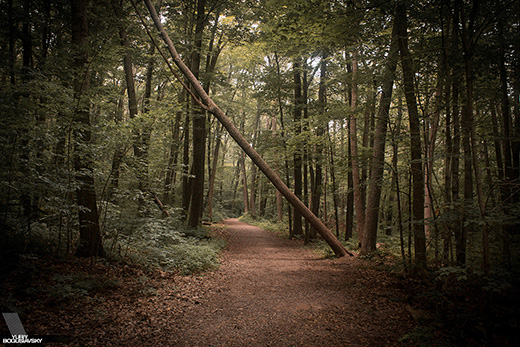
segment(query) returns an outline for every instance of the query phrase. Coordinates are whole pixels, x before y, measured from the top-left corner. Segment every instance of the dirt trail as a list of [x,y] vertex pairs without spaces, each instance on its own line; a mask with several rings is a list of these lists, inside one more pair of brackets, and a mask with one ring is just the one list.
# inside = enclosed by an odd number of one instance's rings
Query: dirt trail
[[210,285],[202,296],[177,319],[175,345],[190,346],[394,346],[400,337],[410,329],[411,323],[403,303],[393,281],[380,272],[359,268],[360,262],[350,259],[324,260],[310,250],[303,249],[296,243],[280,239],[265,230],[239,222],[236,218],[222,222],[229,230],[229,246],[220,270],[206,278]]
[[48,274],[98,273],[103,278],[110,276],[117,278],[118,285],[81,300],[51,301],[46,297],[28,297],[22,319],[27,332],[34,335],[62,335],[70,338],[69,346],[227,346],[395,346],[400,337],[412,329],[412,319],[406,309],[406,303],[394,280],[382,272],[368,269],[361,261],[351,258],[324,260],[310,250],[303,249],[300,242],[281,239],[264,230],[231,219],[224,222],[222,232],[229,242],[220,269],[200,276],[181,276],[161,271],[146,272],[133,266],[113,266],[101,262],[90,264],[88,260],[74,259],[62,264],[54,264]]

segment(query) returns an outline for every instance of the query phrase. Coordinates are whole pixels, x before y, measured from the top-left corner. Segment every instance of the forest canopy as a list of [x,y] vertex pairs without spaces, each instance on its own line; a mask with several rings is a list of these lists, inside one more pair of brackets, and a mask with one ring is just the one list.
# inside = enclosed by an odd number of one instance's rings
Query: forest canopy
[[[422,271],[428,266],[473,266],[487,271],[499,267],[511,268],[518,263],[520,212],[520,2],[507,0],[355,1],[209,0],[177,1],[155,0],[153,4],[180,57],[206,92],[280,179],[334,234],[362,256],[370,256],[384,243],[406,265]],[[192,83],[177,69],[143,1],[31,0],[4,0],[0,2],[0,164],[0,199],[1,257],[6,260],[15,254],[36,253],[82,256],[127,256],[149,246],[156,255],[168,248],[184,249],[201,246],[201,223],[242,215],[283,225],[289,236],[311,242],[321,233],[289,204],[239,147],[219,121],[209,113]],[[214,249],[205,244],[200,254],[215,257]],[[155,261],[168,262],[164,254]]]

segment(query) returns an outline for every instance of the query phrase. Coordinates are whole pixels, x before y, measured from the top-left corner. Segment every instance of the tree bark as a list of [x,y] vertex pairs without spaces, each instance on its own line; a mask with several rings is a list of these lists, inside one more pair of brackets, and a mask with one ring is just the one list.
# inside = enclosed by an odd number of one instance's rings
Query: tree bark
[[[327,64],[328,52],[323,52],[320,63],[320,77],[318,95],[318,111],[322,115],[318,117],[316,131],[317,142],[315,148],[315,165],[314,186],[312,190],[311,203],[311,211],[316,215],[320,214],[319,213],[321,198],[324,189],[323,185],[322,170],[324,152],[324,148],[326,128],[326,121],[324,118],[324,113],[326,112],[327,100],[326,92],[327,74]],[[316,237],[316,232],[315,228],[310,228],[309,238],[312,239]],[[327,215],[324,212],[323,218],[327,219]]]
[[[293,64],[294,92],[294,136],[299,137],[302,130],[301,124],[302,118],[302,108],[303,104],[302,99],[302,88],[300,68],[300,62],[296,59]],[[294,166],[294,192],[298,199],[302,199],[302,158],[301,147],[299,143],[300,139],[298,138],[297,143],[298,145],[293,154]],[[301,212],[295,209],[294,212],[292,236],[298,236],[303,234],[302,223],[302,217]]]
[[212,221],[213,213],[213,206],[214,186],[218,164],[219,154],[221,143],[221,138],[222,126],[217,128],[216,134],[215,145],[214,149],[212,167],[211,174],[209,179],[208,198],[207,204],[208,216],[209,220]]
[[347,188],[346,207],[346,211],[345,240],[349,240],[353,235],[354,208],[354,193],[353,182],[352,167],[352,163],[351,146],[349,141],[347,147],[348,159]]
[[[188,221],[188,226],[193,228],[199,226],[201,220],[204,191],[205,146],[206,142],[206,115],[204,109],[199,105],[197,101],[193,100],[192,115],[193,120],[192,135],[193,151],[192,174],[191,197]],[[197,80],[199,73],[203,31],[206,23],[205,8],[205,0],[197,0],[197,13],[195,33],[194,51],[192,52],[191,67],[193,75]]]
[[243,195],[244,211],[246,214],[250,212],[249,203],[249,198],[247,179],[246,165],[245,154],[244,152],[241,153],[240,161],[242,180],[243,185],[242,188]]
[[[486,219],[486,211],[485,200],[483,192],[481,172],[479,166],[479,160],[477,150],[476,128],[474,119],[473,104],[473,82],[472,59],[473,51],[472,46],[475,44],[474,29],[473,25],[475,20],[474,15],[477,11],[478,7],[478,3],[473,3],[473,7],[470,16],[468,25],[466,27],[465,13],[464,8],[460,2],[460,10],[462,26],[462,40],[463,44],[466,90],[466,104],[464,116],[466,122],[464,122],[468,129],[470,153],[473,164],[473,168],[475,176],[475,182],[477,193],[477,197],[482,223],[482,228],[481,232],[482,240],[482,267],[485,272],[489,272],[490,261],[488,233],[488,227]],[[466,194],[466,190],[470,190],[468,186],[465,190],[465,199],[469,198]],[[471,175],[471,171],[468,175],[465,175],[465,180]]]
[[357,101],[358,97],[357,78],[358,65],[357,58],[357,53],[353,51],[352,62],[352,76],[351,99],[351,111],[349,123],[349,138],[352,169],[353,192],[354,198],[354,207],[356,215],[357,226],[357,231],[360,244],[363,245],[364,241],[365,227],[365,197],[362,190],[361,183],[358,151],[357,130],[356,114],[357,110]]
[[[119,30],[120,43],[124,50],[123,63],[128,101],[129,119],[131,120],[136,118],[138,114],[138,106],[135,82],[133,69],[134,69],[130,42],[128,38],[127,28],[125,23],[121,23]],[[138,181],[139,189],[144,192],[147,189],[148,173],[146,141],[144,141],[140,129],[136,124],[132,124],[133,146],[134,155],[137,161],[134,168]],[[120,2],[115,0],[113,2],[114,12],[120,21],[124,21],[126,16]],[[150,84],[151,82],[151,74],[153,70],[153,65],[150,72]]]
[[332,139],[330,135],[329,129],[327,129],[328,140],[329,144],[330,164],[332,187],[333,201],[336,233],[336,237],[340,238],[339,237],[339,199],[338,195],[335,171],[334,152]]
[[406,8],[401,5],[397,7],[395,23],[398,27],[399,39],[399,45],[403,74],[403,82],[408,112],[410,129],[411,172],[412,182],[412,210],[413,224],[414,248],[415,254],[414,263],[418,271],[423,272],[426,268],[427,263],[426,254],[426,240],[423,221],[424,215],[424,176],[421,149],[421,137],[420,124],[415,94],[413,62],[408,46],[407,19]]
[[76,192],[77,203],[79,207],[79,226],[80,236],[79,245],[76,251],[76,256],[83,257],[102,256],[106,255],[102,243],[99,222],[91,155],[88,151],[91,140],[91,129],[89,109],[90,103],[87,93],[89,87],[88,54],[87,0],[71,0],[72,38],[72,44],[74,49],[73,66],[76,71],[76,77],[73,82],[75,106],[74,118],[78,128],[74,134],[78,143],[74,152],[74,164],[79,187]]
[[343,246],[325,226],[301,201],[283,182],[252,147],[224,113],[205,92],[198,80],[182,61],[168,35],[164,29],[158,16],[149,0],[145,0],[146,5],[157,28],[161,34],[175,63],[188,79],[195,90],[202,100],[202,102],[207,108],[221,123],[226,129],[230,135],[266,176],[293,206],[297,210],[318,230],[324,239],[330,246],[337,256],[344,256],[351,253]]
[[[277,220],[280,224],[283,220],[283,198],[279,190],[276,190],[276,200]],[[272,136],[275,137],[277,136],[277,124],[276,117],[273,117],[272,122]],[[277,161],[275,161],[274,166],[275,172],[277,176],[281,176],[280,175],[279,165]]]
[[390,49],[385,68],[381,99],[377,117],[377,124],[375,130],[370,172],[371,174],[368,190],[366,213],[365,240],[362,244],[361,250],[361,254],[368,254],[376,250],[376,243],[381,192],[383,183],[384,161],[386,138],[389,116],[389,112],[392,96],[395,73],[399,56],[399,52],[397,27],[394,23],[391,40]]
[[[249,208],[251,215],[255,218],[257,217],[256,204],[257,180],[257,169],[256,165],[252,162],[251,175],[251,180],[250,195]],[[258,129],[260,124],[261,112],[260,105],[260,101],[258,98],[257,103],[257,112],[254,125],[252,143],[253,148],[256,148],[258,133]]]

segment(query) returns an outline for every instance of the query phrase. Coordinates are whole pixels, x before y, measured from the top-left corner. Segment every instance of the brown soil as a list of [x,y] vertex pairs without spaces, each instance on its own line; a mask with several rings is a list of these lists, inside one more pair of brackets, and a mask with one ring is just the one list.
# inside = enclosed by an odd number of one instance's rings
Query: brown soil
[[392,286],[393,282],[379,272],[359,268],[360,263],[352,259],[323,260],[316,253],[301,248],[298,244],[277,238],[265,230],[232,219],[223,222],[229,229],[229,248],[220,271],[212,279],[212,290],[201,299],[201,304],[186,313],[179,328],[179,345],[188,346],[361,346],[392,346],[410,327],[410,321],[403,303],[399,302],[399,295]]
[[[262,229],[231,219],[224,222],[224,234],[228,241],[228,248],[224,253],[220,269],[201,276],[182,277],[162,272],[143,273],[130,267],[125,269],[111,270],[121,281],[116,290],[110,290],[86,302],[82,300],[49,307],[49,303],[32,303],[31,312],[21,315],[27,334],[69,335],[72,339],[71,345],[109,346],[113,345],[130,346],[390,346],[398,344],[398,339],[413,328],[413,321],[395,280],[380,271],[371,270],[360,261],[352,258],[334,259],[323,259],[311,250],[303,249],[299,242],[281,239]],[[99,271],[107,271],[106,267],[97,266]]]

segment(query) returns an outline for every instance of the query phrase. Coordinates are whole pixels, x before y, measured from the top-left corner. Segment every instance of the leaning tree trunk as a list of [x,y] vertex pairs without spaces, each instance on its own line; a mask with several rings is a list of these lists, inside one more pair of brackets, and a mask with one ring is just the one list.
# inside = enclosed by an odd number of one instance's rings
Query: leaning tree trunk
[[88,53],[87,49],[88,41],[87,0],[71,0],[72,29],[72,43],[74,50],[73,64],[76,71],[76,77],[73,82],[75,103],[74,118],[78,126],[75,136],[78,143],[75,149],[74,158],[74,165],[79,186],[76,192],[77,203],[79,208],[79,223],[80,239],[76,255],[82,257],[101,256],[105,254],[102,244],[99,224],[98,213],[91,157],[89,150],[91,139],[89,105],[90,101],[87,94],[89,86],[88,59]]
[[264,160],[253,148],[219,107],[214,102],[204,90],[200,83],[190,70],[183,62],[176,50],[171,40],[165,30],[150,0],[144,0],[155,24],[162,36],[175,63],[182,72],[188,79],[194,89],[201,99],[200,106],[205,108],[216,117],[219,121],[226,129],[230,135],[258,167],[283,195],[317,230],[333,250],[337,256],[344,256],[348,254],[352,255],[334,236],[327,228],[301,201],[285,184],[275,173]]

